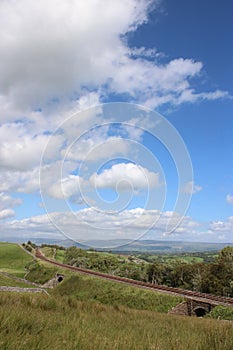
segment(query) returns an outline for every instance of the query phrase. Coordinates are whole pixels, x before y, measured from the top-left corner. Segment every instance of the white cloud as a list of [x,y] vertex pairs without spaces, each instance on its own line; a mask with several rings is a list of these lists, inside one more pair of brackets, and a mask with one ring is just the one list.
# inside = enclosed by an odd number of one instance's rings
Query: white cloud
[[[148,50],[144,48],[129,48],[123,35],[135,30],[142,24],[148,22],[148,13],[152,8],[152,1],[144,0],[110,0],[106,2],[102,0],[81,2],[69,0],[65,2],[60,0],[33,2],[29,0],[21,0],[16,3],[11,0],[0,2],[0,113],[2,122],[9,121],[0,128],[1,145],[0,150],[1,167],[5,170],[27,171],[39,165],[40,156],[49,136],[45,131],[52,131],[74,111],[80,110],[97,103],[110,93],[127,93],[131,99],[154,108],[165,103],[175,104],[190,101],[195,101],[198,97],[211,99],[227,97],[227,93],[220,91],[196,93],[190,86],[190,78],[200,76],[203,64],[190,59],[178,58],[166,63],[159,62],[160,56],[156,49]],[[66,136],[74,136],[77,129],[88,127],[88,118],[96,118],[85,113],[85,125],[67,125]],[[77,152],[70,152],[70,156],[77,160],[78,155],[84,153],[82,148],[90,147],[96,140],[89,139],[80,143]],[[124,154],[126,145],[118,137],[116,147],[108,148],[108,152],[115,149]],[[141,131],[128,128],[129,136],[140,138]],[[56,146],[62,139],[56,138]],[[152,62],[151,57],[156,55],[156,60]],[[11,120],[18,123],[8,124]]]
[[8,194],[0,192],[0,210],[4,210],[10,208],[12,208],[21,204],[22,203],[21,199],[15,198],[10,197]]
[[135,191],[148,188],[148,189],[158,187],[160,186],[159,174],[157,173],[151,172],[144,168],[135,164],[131,163],[120,163],[114,165],[109,169],[105,169],[102,173],[98,174],[93,174],[90,180],[94,187],[99,188],[109,188],[116,189],[120,191],[125,191],[133,189]]
[[85,138],[79,139],[71,147],[67,149],[63,149],[61,154],[65,159],[73,161],[81,161],[85,160],[86,162],[91,161],[96,161],[102,159],[108,159],[112,157],[121,155],[126,156],[130,149],[128,141],[120,137],[108,137],[107,133],[108,129],[106,129],[105,132],[99,132],[98,130],[94,130],[92,134]]
[[[33,193],[39,191],[39,163],[45,145],[56,128],[73,113],[107,100],[111,94],[126,94],[129,100],[154,108],[166,104],[176,105],[187,102],[193,102],[202,99],[232,98],[226,91],[198,92],[192,85],[192,79],[201,78],[203,64],[192,59],[178,58],[171,60],[165,59],[156,49],[130,48],[127,43],[127,34],[136,30],[142,24],[148,22],[148,14],[159,1],[145,0],[89,0],[81,1],[65,0],[36,1],[24,0],[2,0],[0,5],[0,116],[2,123],[0,127],[0,191],[5,193],[0,199],[7,205],[2,207],[2,217],[13,215],[12,206],[17,204],[4,192],[13,192]],[[74,193],[79,196],[76,185],[81,179],[70,174],[77,167],[77,163],[90,151],[87,160],[91,162],[111,157],[132,155],[132,148],[122,136],[128,137],[140,141],[142,137],[142,130],[125,126],[125,135],[109,136],[108,130],[98,132],[83,138],[69,150],[64,145],[65,141],[73,142],[79,134],[86,131],[97,118],[97,114],[87,110],[81,118],[66,124],[63,135],[52,136],[52,142],[46,152],[46,160],[52,162],[42,167],[42,190],[56,198],[70,198]],[[98,188],[110,187],[114,189],[120,179],[126,180],[120,182],[118,188],[122,190],[129,188],[129,182],[137,189],[160,186],[159,175],[144,168],[126,165],[121,164],[90,178]],[[194,193],[201,190],[200,186],[188,183],[186,191]],[[61,160],[66,154],[66,160],[61,173]],[[87,179],[95,172],[91,167]],[[59,184],[62,176],[62,188]]]
[[215,90],[217,91],[209,92],[204,92],[199,94],[201,98],[209,100],[212,100],[226,98],[232,99],[233,98],[227,91]]
[[[136,194],[141,190],[145,189],[150,190],[161,186],[159,175],[158,173],[151,172],[147,169],[132,163],[121,163],[113,165],[110,169],[105,169],[101,174],[94,173],[88,179],[77,175],[68,174],[68,175],[59,179],[61,172],[59,171],[60,163],[57,163],[57,167],[54,164],[50,167],[45,167],[42,179],[41,186],[43,190],[43,195],[48,195],[56,199],[69,199],[80,204],[85,200],[91,203],[91,198],[88,198],[88,193],[93,192],[93,188],[111,188],[120,191],[129,191],[133,190]],[[24,191],[27,192],[27,187],[24,185]]]
[[[1,228],[1,236],[6,236],[9,234],[14,237],[29,237],[33,240],[33,237],[56,238],[64,239],[64,235],[74,239],[80,242],[91,240],[102,239],[108,240],[113,239],[128,239],[133,240],[143,236],[146,239],[162,239],[207,242],[220,242],[233,243],[233,217],[229,217],[226,221],[214,221],[206,228],[204,224],[194,221],[190,216],[185,216],[178,227],[174,231],[169,234],[165,232],[170,219],[180,215],[178,213],[170,212],[161,212],[157,210],[146,210],[142,208],[137,208],[117,213],[106,213],[89,208],[74,212],[54,212],[50,213],[50,217],[47,215],[36,216],[20,220],[11,221],[6,224],[2,223]],[[2,213],[3,218],[13,215],[13,211],[9,211]],[[155,226],[146,232],[153,224]]]
[[[133,240],[141,237],[154,223],[153,235],[154,239],[160,239],[165,237],[163,235],[166,230],[168,222],[175,213],[169,212],[162,213],[157,210],[146,210],[142,208],[137,208],[117,213],[111,213],[99,212],[92,208],[81,210],[77,212],[65,212],[61,213],[57,212],[50,213],[50,218],[46,215],[42,215],[20,220],[15,220],[10,222],[7,227],[2,226],[3,235],[5,231],[10,230],[13,236],[17,237],[17,234],[24,235],[31,234],[31,238],[40,236],[50,238],[54,236],[58,234],[57,226],[64,235],[82,242],[88,240],[103,239],[107,240],[114,239],[128,239]],[[178,229],[173,234],[174,236],[183,237],[191,232],[195,236],[195,230],[199,225],[189,217],[185,217]]]
[[17,198],[13,198],[8,195],[8,194],[1,192],[0,193],[0,220],[2,220],[10,218],[14,216],[15,216],[15,212],[12,208],[21,204],[22,203],[21,199]]
[[38,164],[40,158],[46,142],[47,142],[48,136],[44,135],[35,135],[33,136],[27,133],[23,124],[21,123],[12,123],[10,124],[3,124],[0,128],[0,136],[1,140],[0,151],[0,168],[7,170],[15,171],[20,170],[29,170],[34,166]]
[[209,226],[209,233],[213,240],[215,241],[222,240],[226,242],[232,242],[233,240],[233,216],[231,216],[226,219],[227,220],[220,220],[211,222]]
[[119,36],[133,30],[147,20],[147,9],[151,2],[143,0],[117,1],[111,0],[107,2],[102,0],[96,1],[88,0],[84,2],[68,0],[66,2],[53,0],[49,1],[42,0],[36,3],[29,0],[20,0],[17,4],[13,1],[1,1],[0,6],[0,19],[1,27],[0,48],[1,58],[0,73],[1,77],[0,90],[2,94],[10,96],[16,103],[21,105],[30,104],[35,107],[43,101],[57,97],[62,97],[75,91],[80,93],[82,87],[87,86],[91,88],[99,86],[115,73],[116,69],[114,62],[119,60],[120,56],[124,55],[127,51]]
[[10,171],[1,171],[0,174],[0,191],[7,192],[11,192],[11,191],[15,192],[26,193],[33,193],[38,191],[40,187],[39,178],[39,167],[29,171],[23,171],[25,172],[17,171],[14,172]]
[[202,190],[202,187],[198,185],[195,185],[193,181],[190,181],[188,182],[183,186],[182,191],[185,193],[190,194],[194,194]]
[[232,222],[232,218],[229,218],[228,222],[220,221],[222,220],[212,222],[210,225],[210,228],[215,231],[228,231],[231,226]]
[[226,200],[228,204],[233,204],[233,196],[229,194],[226,196]]
[[[124,35],[135,30],[143,23],[148,22],[148,14],[159,1],[143,0],[120,0],[98,1],[86,0],[85,2],[68,0],[65,2],[61,0],[55,0],[35,2],[28,0],[21,0],[16,3],[11,0],[0,2],[0,53],[1,57],[0,70],[0,98],[2,102],[2,110],[12,119],[11,110],[17,113],[21,111],[29,113],[30,108],[34,109],[58,103],[66,103],[71,97],[76,98],[91,91],[97,91],[104,96],[109,92],[120,93],[127,93],[139,103],[148,103],[152,108],[167,102],[174,104],[200,99],[213,99],[227,97],[227,93],[219,90],[211,92],[197,93],[190,88],[190,78],[199,76],[202,69],[202,63],[190,59],[178,58],[166,63],[159,62],[160,55],[155,48],[150,50],[143,48],[128,48]],[[157,60],[151,61],[152,56],[156,56]]]
[[3,209],[5,210],[1,210],[0,213],[0,220],[2,220],[10,218],[14,216],[15,216],[15,214],[14,210],[10,209]]
[[62,180],[55,183],[52,186],[47,189],[47,193],[54,198],[59,199],[65,199],[72,198],[72,197],[77,199],[77,198],[81,197],[79,187],[80,189],[80,182],[81,182],[85,181],[78,176],[73,175],[69,175],[68,177],[61,179]]

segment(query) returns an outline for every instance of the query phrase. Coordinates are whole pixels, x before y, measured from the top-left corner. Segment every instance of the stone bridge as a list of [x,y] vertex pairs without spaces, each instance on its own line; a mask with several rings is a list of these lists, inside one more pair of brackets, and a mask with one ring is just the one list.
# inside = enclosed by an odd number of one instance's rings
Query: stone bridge
[[187,299],[187,300],[179,304],[173,308],[169,311],[169,314],[183,315],[188,316],[202,317],[204,316],[212,310],[212,309],[218,305],[207,302],[200,301],[192,299]]

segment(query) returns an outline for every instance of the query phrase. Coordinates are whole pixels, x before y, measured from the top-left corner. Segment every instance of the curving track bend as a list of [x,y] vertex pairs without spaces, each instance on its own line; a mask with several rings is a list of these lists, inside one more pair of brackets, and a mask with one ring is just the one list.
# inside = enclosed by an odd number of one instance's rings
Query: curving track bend
[[146,282],[138,281],[123,277],[116,276],[94,271],[73,266],[57,262],[57,261],[49,259],[37,248],[36,251],[36,257],[47,262],[60,267],[84,274],[101,278],[121,283],[124,283],[136,287],[152,290],[158,292],[179,296],[188,299],[190,299],[206,303],[213,305],[221,305],[233,308],[233,298],[228,297],[216,296],[214,295],[176,288],[169,287],[162,285],[156,285]]

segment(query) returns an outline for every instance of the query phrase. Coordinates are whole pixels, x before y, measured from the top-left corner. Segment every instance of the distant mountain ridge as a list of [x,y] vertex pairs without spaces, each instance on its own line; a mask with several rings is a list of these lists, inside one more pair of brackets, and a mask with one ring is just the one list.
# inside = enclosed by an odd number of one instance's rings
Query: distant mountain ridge
[[[164,253],[172,253],[193,252],[218,251],[222,249],[226,246],[233,246],[233,243],[227,243],[198,242],[170,241],[148,240],[144,240],[130,241],[126,239],[113,240],[103,241],[105,240],[91,241],[86,241],[85,244],[75,242],[71,240],[67,239],[62,240],[56,239],[34,238],[29,239],[38,245],[43,244],[54,244],[66,247],[72,246],[76,246],[84,249],[88,249],[92,248],[96,250],[118,252],[141,252]],[[13,237],[8,240],[2,238],[2,241],[14,242],[18,243],[22,243],[22,237],[21,239]]]

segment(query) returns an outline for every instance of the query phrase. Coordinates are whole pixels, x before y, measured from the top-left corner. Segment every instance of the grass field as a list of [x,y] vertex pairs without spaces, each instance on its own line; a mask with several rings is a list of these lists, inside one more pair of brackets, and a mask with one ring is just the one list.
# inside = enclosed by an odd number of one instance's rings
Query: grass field
[[65,254],[65,251],[63,250],[57,249],[56,251],[55,258],[57,261],[63,263]]
[[116,283],[106,280],[73,272],[59,267],[55,267],[47,262],[40,261],[29,265],[30,272],[28,273],[27,278],[29,281],[42,284],[54,277],[56,273],[60,273],[65,276],[64,281],[53,290],[49,292],[56,297],[71,297],[77,300],[97,302],[114,306],[126,306],[132,308],[143,310],[152,310],[165,313],[173,307],[180,303],[183,299],[179,297],[172,296],[152,291],[125,285],[125,284]]
[[139,288],[128,286],[124,284],[117,283],[92,277],[88,277],[76,274],[73,274],[62,282],[53,292],[54,295],[65,296],[71,296],[78,300],[85,301],[93,301],[114,306],[125,306],[136,309],[143,310],[151,310],[166,313],[173,307],[183,301],[181,297],[176,297]]
[[[158,293],[84,275],[53,266],[48,263],[40,261],[35,262],[32,257],[25,252],[17,244],[0,243],[0,282],[3,285],[27,287],[23,282],[15,281],[13,275],[21,277],[25,274],[25,265],[30,271],[26,276],[32,281],[42,283],[60,273],[65,275],[63,282],[49,292],[50,296],[34,294],[0,292],[0,350],[39,350],[43,349],[58,350],[165,350],[233,350],[233,322],[222,321],[209,318],[203,319],[198,318],[166,315],[167,311],[179,303],[183,299]],[[213,318],[232,318],[232,310],[220,307],[213,310]],[[57,259],[62,260],[65,253],[59,250]],[[46,253],[52,257],[54,250],[50,249]],[[12,276],[6,276],[1,271],[6,271]]]
[[8,272],[9,273],[18,277],[24,277],[24,276],[26,272],[25,267],[28,263],[32,261],[33,259],[30,255],[23,251],[17,244],[9,243],[0,243],[0,271]]
[[41,249],[41,250],[44,255],[49,258],[54,258],[54,255],[55,249],[50,247],[44,247],[42,248]]
[[31,262],[31,263],[27,265],[27,267],[29,271],[26,276],[26,279],[31,282],[35,282],[35,283],[43,285],[46,282],[55,277],[56,273],[58,270],[56,267],[46,264],[43,262]]
[[67,300],[57,296],[56,298],[39,295],[0,294],[0,350],[39,350],[43,349],[58,350],[139,350],[233,350],[233,324],[228,322],[213,320],[171,316],[147,311],[140,311],[122,307],[113,307],[91,302],[82,302],[70,297]]
[[[54,289],[49,291],[49,295],[0,292],[0,350],[39,350],[43,349],[56,350],[180,350],[233,350],[233,322],[221,321],[208,318],[203,319],[166,315],[168,310],[181,301],[180,298],[158,293],[84,275],[53,266],[45,262],[33,262],[32,258],[16,244],[0,244],[0,269],[19,276],[25,273],[24,268],[26,264],[31,270],[28,275],[32,281],[37,280],[41,281],[53,277],[57,271],[65,275],[64,281]],[[16,285],[12,277],[8,277],[0,272],[0,284],[9,285]],[[223,308],[215,311],[214,317],[218,318],[220,314],[224,317],[230,311]]]
[[61,249],[57,249],[50,247],[42,247],[41,250],[43,254],[47,257],[51,259],[54,259],[59,262],[63,263],[64,260],[65,250]]

